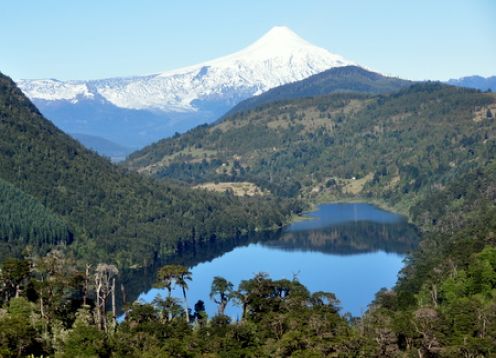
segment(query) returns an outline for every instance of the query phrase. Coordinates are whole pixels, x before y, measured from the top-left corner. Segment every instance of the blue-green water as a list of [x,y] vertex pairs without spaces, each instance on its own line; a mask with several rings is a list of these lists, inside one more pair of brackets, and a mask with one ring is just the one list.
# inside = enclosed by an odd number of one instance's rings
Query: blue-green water
[[[342,313],[349,312],[355,316],[361,315],[373,299],[376,292],[383,287],[390,288],[396,283],[398,273],[402,267],[405,254],[414,248],[418,240],[417,231],[400,216],[367,204],[327,204],[319,207],[317,211],[308,214],[313,219],[296,223],[277,233],[235,240],[212,247],[197,248],[191,252],[186,252],[175,261],[189,266],[192,273],[193,280],[189,283],[188,300],[191,308],[198,299],[203,300],[210,316],[216,313],[216,306],[209,298],[210,286],[214,276],[222,276],[237,286],[241,280],[252,278],[256,273],[264,272],[274,279],[291,279],[295,276],[311,291],[329,291],[335,293],[341,303]],[[139,295],[139,300],[150,303],[157,294],[165,294],[164,290],[150,289]],[[226,313],[235,319],[240,312],[239,308],[231,305]],[[183,297],[179,291],[175,291],[176,297]]]

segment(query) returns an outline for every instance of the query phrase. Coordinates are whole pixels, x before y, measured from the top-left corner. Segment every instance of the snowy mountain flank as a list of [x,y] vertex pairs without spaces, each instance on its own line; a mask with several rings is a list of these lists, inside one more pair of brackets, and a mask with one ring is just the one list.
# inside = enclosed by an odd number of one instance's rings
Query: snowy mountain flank
[[[257,41],[236,53],[196,65],[151,75],[86,81],[60,81],[51,79],[18,81],[18,85],[46,116],[65,131],[97,135],[127,146],[139,147],[178,131],[184,131],[195,125],[213,121],[242,100],[280,85],[300,80],[333,67],[346,66],[354,63],[307,42],[286,27],[274,27]],[[118,133],[110,132],[113,127]]]

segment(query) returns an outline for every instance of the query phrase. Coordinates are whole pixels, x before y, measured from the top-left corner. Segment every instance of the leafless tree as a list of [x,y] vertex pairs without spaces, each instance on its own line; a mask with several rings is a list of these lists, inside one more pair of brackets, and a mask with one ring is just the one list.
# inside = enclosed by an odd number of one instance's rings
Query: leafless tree
[[107,264],[98,264],[96,268],[94,277],[95,281],[96,305],[95,309],[97,325],[102,330],[108,331],[108,323],[106,313],[106,306],[109,296],[112,296],[112,307],[113,323],[115,323],[116,316],[115,299],[115,277],[118,273],[118,270],[115,265]]

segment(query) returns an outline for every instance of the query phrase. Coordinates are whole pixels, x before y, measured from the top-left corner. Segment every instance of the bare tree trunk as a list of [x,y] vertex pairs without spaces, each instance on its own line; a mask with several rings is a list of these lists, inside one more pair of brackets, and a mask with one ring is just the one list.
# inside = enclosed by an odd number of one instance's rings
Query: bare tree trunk
[[125,288],[123,284],[121,284],[121,288],[122,302],[124,306],[126,303],[126,295]]
[[41,281],[42,283],[40,293],[40,312],[42,320],[43,330],[43,334],[45,334],[46,336],[48,329],[48,325],[46,321],[44,306],[44,301],[43,297],[44,291],[43,286],[44,288],[45,283],[43,275],[42,276]]
[[242,319],[245,320],[246,320],[247,316],[248,308],[248,304],[244,302],[243,303],[243,308]]
[[41,292],[40,299],[40,312],[42,319],[45,319],[44,307],[43,292]]
[[[108,321],[106,311],[106,306],[108,298],[110,294],[114,295],[115,291],[115,283],[114,276],[118,274],[117,268],[113,265],[102,264],[98,264],[96,269],[95,276],[95,282],[97,297],[98,306],[97,313],[97,318],[99,322],[100,329],[102,329],[108,332]],[[112,298],[115,300],[115,297]]]
[[112,318],[114,326],[115,326],[116,322],[116,306],[115,287],[115,278],[113,278],[112,281],[111,293],[112,297],[111,296],[112,304]]
[[102,323],[101,308],[101,285],[98,281],[95,288],[96,292],[96,305],[95,303],[96,312],[95,310],[96,316],[97,326],[101,331],[102,327]]
[[182,289],[183,293],[184,301],[184,305],[185,317],[186,323],[189,323],[189,316],[188,305],[186,293],[184,286]]
[[44,306],[44,302],[43,295],[45,283],[44,277],[42,274],[41,278],[41,282],[40,297],[40,313],[43,320],[45,319]]
[[89,270],[91,266],[92,265],[86,264],[85,275],[84,279],[83,296],[83,305],[86,306],[87,304],[88,286],[89,274]]
[[432,284],[431,288],[432,286],[431,294],[434,306],[434,307],[438,307],[438,297],[437,286],[436,284]]
[[[104,303],[102,310],[103,325],[103,329],[107,334],[108,330],[108,321],[106,312],[105,308],[105,304]],[[105,301],[102,302],[106,302],[106,299]]]
[[226,303],[225,301],[221,301],[219,304],[219,306],[218,311],[219,315],[224,315],[224,312],[226,307]]

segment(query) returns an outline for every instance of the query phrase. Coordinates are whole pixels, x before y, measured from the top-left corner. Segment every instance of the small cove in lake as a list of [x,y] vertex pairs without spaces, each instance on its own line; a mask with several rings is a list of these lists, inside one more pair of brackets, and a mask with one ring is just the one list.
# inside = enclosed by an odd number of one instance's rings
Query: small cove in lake
[[[188,302],[191,309],[199,298],[205,302],[206,309],[210,317],[216,313],[216,304],[209,299],[210,286],[214,276],[221,276],[232,282],[236,288],[241,280],[250,279],[257,273],[265,272],[273,279],[291,279],[296,276],[311,292],[326,291],[335,293],[341,303],[342,313],[350,312],[354,316],[361,315],[381,288],[394,286],[398,272],[402,269],[404,256],[416,247],[419,239],[417,230],[399,215],[385,211],[369,204],[358,203],[344,204],[321,204],[315,212],[306,213],[311,219],[295,223],[277,232],[257,234],[247,237],[201,245],[187,250],[169,261],[190,267],[193,280],[189,283]],[[130,292],[129,297],[136,297],[143,302],[151,302],[157,294],[165,295],[165,289],[151,288],[157,267],[127,277],[123,283]],[[235,320],[240,313],[240,309],[231,304],[225,312]],[[182,293],[176,288],[173,295],[181,299]]]

